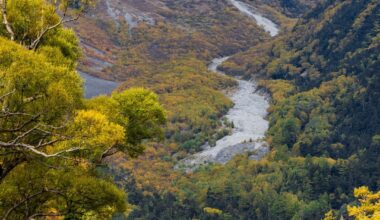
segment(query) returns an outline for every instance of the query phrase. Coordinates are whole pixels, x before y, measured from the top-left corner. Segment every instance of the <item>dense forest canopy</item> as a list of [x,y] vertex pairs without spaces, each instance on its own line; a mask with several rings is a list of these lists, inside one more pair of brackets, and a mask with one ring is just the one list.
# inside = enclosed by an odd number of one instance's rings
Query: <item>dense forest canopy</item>
[[[0,216],[4,219],[274,219],[380,219],[380,79],[380,4],[378,0],[291,0],[270,0],[240,1],[248,8],[259,12],[281,27],[280,35],[273,38],[251,19],[243,14],[227,0],[178,0],[105,1],[71,0],[54,1],[42,0],[0,0]],[[268,113],[269,128],[264,139],[270,147],[269,153],[259,161],[250,159],[254,151],[238,155],[226,164],[206,164],[188,172],[174,167],[182,160],[231,133],[235,126],[223,116],[235,105],[226,94],[233,92],[239,84],[238,80],[212,71],[208,68],[212,58],[230,56],[219,68],[230,75],[258,81],[259,88],[272,96]],[[76,70],[121,83],[114,93],[89,99],[83,97],[83,82]]]
[[[272,95],[272,105],[269,110],[270,127],[267,136],[273,152],[260,161],[249,161],[249,155],[237,157],[225,166],[217,165],[203,168],[192,174],[179,177],[175,182],[175,186],[178,190],[175,203],[170,193],[143,196],[140,190],[130,196],[130,201],[137,202],[142,209],[133,211],[134,217],[143,217],[148,219],[158,216],[163,219],[178,216],[185,218],[218,219],[319,219],[326,217],[332,219],[355,217],[359,219],[367,217],[373,219],[377,218],[376,210],[379,204],[375,194],[370,202],[361,199],[367,208],[351,208],[356,205],[354,196],[364,198],[369,189],[361,196],[353,188],[365,185],[375,192],[379,190],[379,169],[378,113],[379,87],[378,83],[379,57],[379,1],[325,1],[299,20],[292,31],[234,56],[222,66],[222,69],[234,75],[243,75],[247,78],[254,76],[264,78],[260,83],[261,87],[267,89]],[[148,211],[154,206],[146,205],[150,201],[157,205],[164,201],[167,207]]]

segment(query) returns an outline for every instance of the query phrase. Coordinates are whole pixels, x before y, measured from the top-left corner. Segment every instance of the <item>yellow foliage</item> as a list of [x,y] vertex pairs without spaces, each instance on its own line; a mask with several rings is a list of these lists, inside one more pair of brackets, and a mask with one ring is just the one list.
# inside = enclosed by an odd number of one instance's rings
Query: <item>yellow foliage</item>
[[212,215],[220,215],[224,213],[220,210],[216,208],[206,207],[202,210],[206,213]]
[[274,101],[278,102],[281,101],[291,94],[294,91],[295,87],[291,82],[284,80],[264,80],[260,81],[260,86],[262,86],[268,89],[270,92]]
[[354,195],[358,200],[360,202],[359,206],[349,206],[347,207],[349,215],[349,216],[353,217],[358,220],[379,220],[380,218],[380,191],[376,193],[369,191],[368,187],[364,186],[362,187],[356,188],[354,191]]
[[324,220],[335,220],[336,219],[332,210],[331,210],[325,214]]
[[110,147],[123,142],[125,135],[125,131],[123,127],[117,124],[109,122],[106,116],[96,111],[92,110],[80,110],[77,114],[74,120],[73,131],[80,134],[79,137],[81,142],[89,145],[90,146],[103,146]]
[[[60,150],[64,150],[70,148],[78,148],[85,151],[89,151],[93,152],[93,157],[96,159],[100,159],[101,154],[106,150],[112,147],[116,146],[125,142],[125,129],[121,126],[117,124],[110,122],[105,115],[93,110],[81,110],[77,112],[75,117],[72,123],[69,127],[67,132],[69,136],[74,137],[61,143],[54,147],[54,151]],[[86,163],[82,165],[87,166]]]

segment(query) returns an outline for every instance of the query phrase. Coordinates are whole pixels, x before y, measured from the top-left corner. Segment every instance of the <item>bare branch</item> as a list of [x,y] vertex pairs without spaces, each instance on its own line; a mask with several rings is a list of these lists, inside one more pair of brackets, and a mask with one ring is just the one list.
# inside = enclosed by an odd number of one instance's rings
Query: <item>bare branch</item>
[[103,152],[101,156],[101,160],[102,160],[107,157],[111,156],[117,153],[118,151],[118,149],[114,146],[113,146],[109,148]]
[[15,132],[20,131],[24,128],[31,123],[36,121],[40,116],[41,115],[36,115],[34,116],[25,122],[21,125],[16,128],[10,129],[0,129],[0,133],[9,132]]
[[[14,93],[15,93],[16,90],[15,89],[5,94],[0,96],[0,101],[4,100],[4,98]],[[3,0],[0,0],[1,1]]]
[[32,132],[37,129],[38,126],[33,127],[32,129],[30,129],[22,134],[15,138],[11,143],[15,144],[16,143],[20,140],[25,137]]
[[9,216],[12,212],[14,210],[26,202],[46,192],[44,191],[46,190],[42,190],[25,198],[19,202],[17,203],[7,211],[3,217],[3,220],[9,219],[8,218]]
[[47,146],[51,143],[52,144],[63,140],[53,140],[55,141],[48,142],[36,147],[28,144],[22,143],[14,143],[10,142],[10,143],[0,141],[0,147],[9,148],[13,147],[22,148],[26,150],[28,150],[40,156],[47,158],[60,157],[64,154],[73,152],[78,151],[83,149],[80,147],[75,147],[57,152],[53,154],[48,154],[39,150],[37,150],[37,148],[41,148],[43,146]]
[[63,196],[64,196],[64,193],[60,191],[56,190],[52,190],[47,188],[44,188],[44,189],[29,196],[28,196],[20,201],[18,202],[8,210],[5,214],[2,219],[5,220],[7,220],[10,214],[17,208],[36,197],[45,193],[50,193],[57,194]]
[[4,111],[7,109],[7,101],[5,99],[6,97],[14,93],[15,93],[16,89],[13,89],[12,91],[5,94],[1,96],[0,97],[0,101],[3,102],[2,105],[1,110]]
[[43,98],[45,96],[43,95],[39,95],[35,96],[26,98],[22,101],[24,101],[24,103],[29,103],[34,101],[40,98]]
[[53,145],[57,143],[66,140],[64,139],[57,139],[55,140],[49,141],[44,143],[42,140],[41,140],[39,144],[35,147],[36,149],[48,146]]
[[[63,154],[69,153],[81,150],[83,148],[77,147],[71,148],[66,150],[60,151],[56,153],[52,154],[47,154],[44,152],[37,150],[34,146],[26,144],[16,144],[16,146],[22,147],[26,149],[31,151],[36,154],[44,157],[47,158],[59,157],[60,156]],[[44,145],[47,146],[47,144]],[[0,143],[1,145],[1,141]]]
[[[3,180],[16,166],[26,160],[25,159],[24,157],[14,157],[14,158],[9,160],[6,158],[0,166],[0,184]],[[18,152],[12,152],[15,154]]]
[[8,23],[7,14],[7,10],[6,6],[7,4],[6,0],[0,0],[0,5],[3,18],[3,23],[6,27],[7,32],[10,34],[10,37],[13,42],[15,39],[15,34],[9,22]]
[[67,213],[36,213],[28,217],[29,220],[31,220],[35,218],[36,217],[47,217],[62,216],[67,215]]
[[35,50],[38,46],[44,36],[44,35],[48,33],[48,31],[52,30],[58,27],[63,24],[75,21],[79,19],[80,18],[80,14],[79,14],[74,18],[69,19],[65,20],[66,14],[67,9],[65,9],[64,13],[61,19],[55,24],[51,26],[47,27],[43,30],[41,32],[36,39],[32,42],[28,48],[31,50]]
[[0,115],[0,118],[4,118],[12,116],[27,116],[34,117],[34,115],[26,113],[20,112],[10,112],[6,110],[1,110],[1,113],[4,115]]

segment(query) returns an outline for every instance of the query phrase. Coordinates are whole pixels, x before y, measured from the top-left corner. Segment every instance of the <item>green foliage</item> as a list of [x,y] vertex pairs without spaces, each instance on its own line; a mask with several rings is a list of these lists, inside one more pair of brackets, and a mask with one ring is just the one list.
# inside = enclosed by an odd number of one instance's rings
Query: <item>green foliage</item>
[[229,77],[220,76],[207,70],[205,63],[191,56],[182,59],[174,60],[166,64],[158,65],[156,69],[146,75],[137,76],[126,81],[121,88],[127,88],[137,86],[151,89],[157,93],[161,102],[167,111],[169,122],[165,131],[165,138],[173,140],[180,145],[180,150],[187,152],[194,152],[199,150],[199,147],[212,138],[212,137],[221,127],[220,119],[225,112],[232,106],[232,102],[218,90],[221,89],[227,89],[236,85],[236,81]]
[[[38,217],[48,215],[60,214],[69,219],[80,219],[85,215],[95,218],[110,218],[114,212],[122,212],[126,211],[125,200],[125,193],[109,182],[95,178],[89,175],[88,171],[80,166],[66,166],[62,163],[49,161],[47,165],[40,162],[34,162],[18,166],[1,184],[0,195],[1,199],[0,213],[4,215],[9,214],[5,219],[21,219],[25,217],[24,209],[28,211],[28,216]],[[62,166],[61,169],[50,169],[48,165]],[[26,204],[29,207],[25,208]]]
[[[97,103],[96,108],[100,111],[83,109],[81,81],[78,74],[72,69],[73,65],[63,63],[59,65],[50,63],[54,58],[46,58],[43,53],[29,51],[14,43],[4,39],[0,39],[1,45],[0,51],[1,57],[0,69],[2,74],[0,91],[3,95],[1,99],[0,138],[1,164],[1,189],[10,189],[2,192],[1,198],[15,198],[2,204],[2,214],[10,213],[8,218],[17,219],[19,214],[28,217],[35,215],[52,214],[69,216],[73,218],[84,215],[108,216],[117,211],[125,211],[125,205],[124,194],[109,182],[97,178],[93,171],[97,162],[118,151],[123,151],[135,156],[143,152],[140,146],[141,141],[159,136],[161,132],[160,126],[165,122],[165,114],[157,99],[156,95],[149,91],[141,89],[131,89],[119,94],[114,94],[111,98],[103,97],[104,106]],[[77,163],[83,164],[83,169],[73,167]],[[27,178],[33,179],[33,188]],[[20,197],[28,194],[25,201]],[[20,186],[11,190],[9,186]],[[26,193],[21,188],[30,189]],[[58,57],[63,55],[58,52]],[[27,202],[28,206],[23,205]]]
[[38,48],[38,53],[43,54],[52,64],[57,65],[66,65],[75,68],[77,63],[77,61],[81,54],[81,52],[78,44],[78,40],[73,31],[69,29],[58,29],[54,35],[44,39],[43,44]]
[[157,95],[147,90],[139,88],[126,90],[125,92],[115,94],[111,97],[116,100],[120,106],[121,110],[121,114],[129,119],[128,124],[128,139],[133,146],[145,139],[151,138],[155,136],[161,132],[161,126],[165,121],[165,117],[163,109],[159,104]]
[[319,88],[289,96],[285,99],[276,102],[271,109],[270,121],[271,125],[269,131],[274,146],[281,146],[285,144],[292,149],[294,153],[305,155],[310,154],[329,155],[334,157],[345,154],[344,149],[335,148],[333,144],[329,149],[326,145],[329,145],[324,140],[332,139],[332,134],[331,129],[340,121],[337,121],[337,115],[342,106],[355,102],[362,88],[356,84],[358,83],[354,78],[342,76],[330,82],[322,84]]
[[380,135],[376,135],[372,137],[372,142],[377,145],[379,145],[380,143]]
[[335,218],[333,211],[331,210],[325,214],[324,220],[336,220],[336,216]]
[[[71,18],[67,18],[69,13],[73,17],[79,16],[77,14],[82,12],[86,8],[93,4],[93,0],[68,0],[56,1],[34,0],[15,0],[11,1],[2,1],[1,6],[4,11],[4,16],[1,16],[0,20],[4,24],[0,28],[0,34],[9,38],[13,41],[17,41],[22,45],[29,49],[37,49],[40,45],[45,43],[44,41],[50,40],[50,44],[58,39],[60,35],[55,32],[64,32],[63,24],[76,19]],[[61,37],[60,44],[66,44],[71,41],[68,37],[66,43]],[[69,10],[69,6],[73,6],[74,2],[77,6],[76,9]],[[61,17],[56,13],[61,11],[62,17]]]
[[[161,127],[165,121],[165,113],[159,103],[156,95],[148,90],[140,89],[131,89],[111,97],[100,97],[100,102],[83,100],[82,80],[75,70],[80,53],[77,39],[72,31],[60,25],[40,37],[41,30],[57,22],[60,18],[50,3],[43,1],[29,1],[18,0],[9,2],[6,8],[15,33],[15,41],[10,40],[2,24],[0,33],[4,36],[0,38],[0,216],[5,219],[18,219],[41,218],[52,216],[60,216],[70,219],[109,219],[115,212],[122,213],[127,211],[126,194],[98,172],[96,168],[104,163],[104,158],[121,151],[136,156],[144,151],[140,146],[143,141],[161,136]],[[42,36],[41,42],[35,49],[25,45]],[[87,107],[87,103],[95,102],[97,106]],[[59,2],[64,9],[69,2]]]
[[33,40],[37,38],[40,31],[47,26],[53,25],[59,21],[60,17],[56,14],[54,5],[45,3],[47,1],[37,0],[17,0],[13,1],[7,1],[7,9],[8,19],[12,26],[14,32],[16,36],[18,36],[15,40],[19,42],[24,42],[30,44]]
[[[0,58],[1,84],[0,90],[1,94],[5,94],[14,90],[10,97],[6,97],[4,105],[11,111],[27,112],[30,114],[43,114],[43,120],[54,122],[54,121],[61,120],[63,115],[71,111],[81,104],[82,91],[81,80],[73,68],[66,68],[65,64],[59,65],[53,65],[45,56],[25,50],[22,47],[1,38]],[[27,103],[32,102],[32,104]],[[49,111],[44,110],[49,109]]]
[[[192,201],[196,202],[200,208],[213,207],[222,211],[233,219],[240,218],[269,219],[319,219],[324,216],[319,213],[324,213],[329,207],[327,196],[319,196],[317,192],[310,190],[321,182],[321,179],[334,168],[334,163],[327,159],[311,158],[312,159],[296,158],[292,158],[288,162],[280,161],[276,162],[271,160],[254,161],[250,161],[247,155],[236,157],[236,158],[224,166],[215,166],[202,170],[190,176],[183,177],[176,183],[181,190],[179,197],[182,202],[186,205],[190,205]],[[332,193],[334,189],[329,189],[331,178],[321,186],[321,190],[327,193]],[[318,174],[313,173],[310,169],[318,170]]]
[[[349,218],[345,207],[354,201],[353,189],[363,185],[369,186],[360,197],[362,204],[355,207],[351,206],[352,215],[372,216],[377,210],[377,194],[369,191],[379,191],[379,145],[380,121],[379,89],[380,81],[378,76],[380,47],[378,39],[380,28],[379,24],[380,6],[378,1],[365,0],[353,1],[336,1],[330,0],[320,4],[298,22],[293,31],[266,44],[257,46],[230,59],[222,68],[234,74],[249,76],[257,74],[271,79],[260,84],[269,90],[273,97],[272,104],[269,110],[270,127],[267,136],[272,149],[269,155],[261,161],[250,161],[247,155],[239,156],[224,166],[220,165],[206,166],[193,173],[180,176],[174,185],[178,190],[175,202],[169,203],[163,210],[154,208],[163,201],[160,197],[152,198],[143,197],[149,202],[139,205],[147,214],[140,210],[134,212],[135,216],[149,216],[154,212],[159,216],[167,216],[169,210],[187,210],[179,213],[186,219],[196,218],[211,219],[216,216],[205,215],[204,210],[210,208],[219,210],[224,214],[218,219],[321,219]],[[185,147],[195,144],[195,139],[178,139],[186,143]]]
[[[322,200],[316,200],[300,209],[307,212],[331,206],[336,210],[353,200],[351,190],[361,184],[371,183],[371,188],[378,189],[379,174],[375,171],[379,163],[378,159],[370,159],[379,157],[377,135],[379,131],[379,112],[374,109],[379,109],[378,84],[377,70],[379,65],[378,58],[379,45],[374,43],[379,32],[378,25],[380,4],[375,1],[327,1],[303,18],[290,35],[273,41],[270,46],[252,49],[250,53],[240,55],[231,60],[236,62],[248,54],[264,53],[263,57],[273,58],[260,60],[258,64],[253,63],[253,69],[261,66],[260,74],[272,77],[273,81],[268,81],[262,84],[274,95],[273,103],[270,109],[270,128],[268,132],[269,140],[274,150],[274,160],[289,164],[297,156],[307,157],[309,155],[323,158],[327,156],[338,160],[329,172],[324,164],[318,172],[308,165],[303,172],[297,169],[296,174],[289,175],[287,171],[280,172],[287,178],[293,177],[284,184],[280,184],[288,192],[293,187],[297,185],[297,179],[301,179],[305,189],[296,193],[307,200],[319,196]],[[320,179],[320,182],[333,181],[325,187],[333,187],[339,190],[333,195],[323,187],[312,184],[321,173],[326,171],[324,180]],[[322,217],[303,213],[306,219],[317,219]],[[312,179],[306,180],[305,178],[309,172],[315,172]],[[328,198],[323,198],[323,193],[328,193]],[[288,89],[288,84],[294,85],[292,89]]]
[[164,111],[160,104],[159,104],[157,95],[150,91],[142,88],[132,88],[120,93],[116,93],[111,96],[111,98],[105,97],[98,97],[88,101],[86,104],[88,109],[95,109],[107,115],[110,120],[123,126],[126,133],[126,139],[124,143],[118,143],[118,149],[127,152],[130,156],[135,157],[141,154],[145,149],[142,143],[145,140],[163,136],[162,135],[162,125],[164,125],[166,121],[166,116]]
[[[273,151],[262,161],[250,161],[247,155],[239,156],[226,165],[207,166],[192,174],[177,175],[170,171],[172,164],[168,154],[198,151],[201,145],[207,141],[211,144],[227,131],[221,129],[220,117],[233,105],[219,90],[228,89],[236,84],[233,79],[210,73],[206,68],[208,59],[219,54],[227,54],[256,44],[267,37],[229,7],[216,7],[217,13],[195,16],[181,0],[167,6],[186,12],[162,15],[172,18],[168,23],[160,22],[156,26],[139,25],[130,36],[119,34],[129,27],[123,23],[114,40],[126,50],[119,55],[120,62],[106,71],[121,72],[114,78],[130,80],[122,85],[123,89],[139,86],[151,89],[159,94],[140,88],[134,88],[106,97],[83,101],[81,82],[75,71],[77,60],[80,54],[77,40],[73,32],[60,25],[48,32],[33,52],[23,48],[38,38],[41,30],[60,22],[53,6],[41,0],[7,1],[8,16],[15,33],[16,42],[21,42],[22,46],[0,37],[0,130],[0,213],[11,219],[31,218],[40,215],[61,215],[68,219],[92,218],[108,219],[116,212],[127,212],[126,194],[99,174],[96,168],[106,157],[120,151],[135,157],[141,154],[149,139],[165,136],[169,142],[176,142],[166,154],[159,150],[158,143],[148,149],[149,154],[142,165],[130,161],[124,163],[122,168],[133,170],[137,183],[130,177],[118,177],[130,193],[127,198],[137,206],[129,218],[194,219],[322,219],[328,210],[337,210],[353,200],[352,188],[365,184],[374,189],[379,188],[379,96],[379,3],[370,0],[350,1],[326,1],[300,21],[292,32],[260,47],[256,47],[234,58],[222,67],[234,74],[248,75],[256,73],[273,79],[262,83],[272,94],[273,102],[270,109],[268,139]],[[283,10],[291,14],[303,9],[292,1],[272,1],[275,7],[283,6]],[[349,213],[362,215],[362,209],[375,213],[371,202],[363,200],[363,206],[349,208]],[[61,10],[69,5],[81,11],[87,1],[62,1]],[[171,21],[192,29],[193,34],[168,25]],[[169,122],[164,133],[161,128],[166,118],[159,99],[167,110]],[[366,189],[360,189],[360,196],[367,198],[375,196]],[[8,39],[10,33],[1,25],[0,34]],[[231,23],[227,25],[223,21],[231,16]],[[325,218],[334,218],[331,211]],[[115,32],[114,26],[105,29]],[[257,38],[251,38],[253,33],[258,34]],[[159,154],[163,160],[154,159]],[[107,27],[107,22],[98,22]]]

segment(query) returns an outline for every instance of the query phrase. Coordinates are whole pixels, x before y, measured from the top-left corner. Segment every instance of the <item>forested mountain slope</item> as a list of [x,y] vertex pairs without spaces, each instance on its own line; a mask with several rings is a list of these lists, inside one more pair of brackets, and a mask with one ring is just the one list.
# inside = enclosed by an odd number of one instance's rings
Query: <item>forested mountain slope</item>
[[120,90],[133,86],[144,86],[157,92],[169,115],[169,122],[166,137],[173,140],[177,143],[176,151],[181,155],[198,150],[201,145],[211,138],[216,139],[212,135],[219,132],[221,134],[219,118],[233,105],[223,94],[221,90],[231,88],[237,84],[234,80],[208,71],[207,66],[212,58],[237,52],[270,38],[266,32],[248,17],[243,15],[227,1],[122,1],[110,0],[101,2],[74,26],[81,40],[86,56],[79,68],[82,72],[121,82]]
[[[0,1],[1,11],[0,46],[0,216],[6,219],[43,219],[50,216],[71,219],[321,219],[378,219],[380,199],[380,130],[379,125],[380,85],[380,2],[376,0],[254,0],[107,0],[103,1],[71,0],[54,1],[36,0]],[[262,159],[255,150],[241,153],[225,164],[204,164],[185,171],[178,165],[185,158],[212,147],[216,142],[239,128],[224,116],[235,105],[228,96],[245,88],[256,95],[262,93],[259,99],[244,99],[254,103],[261,103],[261,111],[271,104],[267,116],[269,127],[265,138],[237,143],[244,146],[260,140],[266,147]],[[83,97],[83,86],[77,71],[112,81],[119,86],[114,93],[89,99]],[[279,35],[265,32],[265,27],[258,25],[257,18],[267,19]],[[215,70],[228,57],[219,70],[242,77],[237,80]],[[268,128],[264,110],[260,116],[265,125],[263,133]],[[248,119],[257,115],[237,112]],[[252,92],[256,86],[259,82],[259,91]],[[238,87],[244,80],[246,87]],[[265,94],[271,95],[271,99],[265,99]],[[80,19],[71,19],[80,14]]]
[[249,4],[254,4],[254,5],[259,7],[261,6],[265,8],[265,6],[270,6],[275,8],[280,11],[287,16],[291,18],[300,17],[306,13],[312,8],[319,2],[321,1],[318,0],[247,0],[243,1]]
[[[247,196],[255,201],[250,207],[257,207],[256,212],[246,215],[264,219],[289,219],[293,217],[304,219],[319,219],[323,217],[323,210],[334,209],[340,210],[340,215],[347,217],[345,205],[353,201],[352,191],[354,187],[366,185],[375,191],[379,190],[380,168],[379,133],[379,110],[380,27],[380,2],[369,1],[326,1],[299,21],[292,32],[264,45],[260,45],[233,57],[221,68],[234,74],[245,74],[247,78],[253,76],[271,79],[262,81],[262,86],[271,92],[273,98],[269,116],[270,122],[268,137],[273,149],[271,155],[267,159],[260,162],[248,162],[245,157],[238,158],[226,166],[216,168],[196,174],[199,181],[188,180],[196,185],[202,185],[207,181],[209,175],[226,176],[225,184],[218,181],[215,186],[208,189],[207,199],[211,190],[213,197],[218,196],[213,200],[204,200],[208,206],[217,207],[230,213],[237,209],[237,217],[243,212],[241,204],[232,205],[218,201],[227,201],[228,196],[236,196],[241,199]],[[238,184],[234,181],[227,183],[231,179],[235,180],[240,178],[243,183]],[[222,184],[224,189],[220,190]]]
[[[85,65],[80,66],[82,70],[91,74],[105,78],[122,81],[131,75],[141,73],[149,67],[169,60],[175,57],[186,55],[191,53],[197,56],[202,60],[209,60],[217,55],[229,55],[248,48],[268,38],[260,27],[248,17],[241,13],[232,5],[230,0],[214,1],[216,0],[190,1],[155,0],[151,1],[145,0],[140,1],[124,0],[107,0],[98,2],[95,8],[89,11],[86,16],[80,19],[78,24],[74,26],[81,40],[87,58],[83,61]],[[245,1],[250,5],[271,18],[277,23],[291,26],[294,22],[293,17],[297,17],[307,12],[316,0],[303,3],[296,1],[286,2],[277,1]],[[289,17],[285,15],[285,11],[295,11]]]
[[[379,133],[378,123],[379,93],[378,86],[379,80],[377,74],[379,63],[379,3],[375,1],[360,1],[356,2],[346,1],[334,1],[318,6],[314,11],[303,18],[289,35],[285,36],[266,46],[254,48],[245,54],[238,55],[232,59],[230,64],[236,63],[246,58],[254,61],[245,63],[245,72],[249,74],[261,74],[276,80],[271,82],[273,87],[277,84],[284,83],[289,84],[287,88],[276,87],[293,91],[286,91],[296,96],[288,96],[286,100],[278,100],[275,106],[286,106],[298,104],[298,100],[308,98],[304,96],[318,94],[322,101],[329,102],[325,109],[330,109],[326,113],[326,117],[313,126],[321,126],[330,131],[327,136],[316,140],[312,139],[307,143],[298,142],[299,153],[315,155],[328,155],[334,157],[349,157],[356,151],[364,146],[369,146],[372,142],[372,137]],[[303,132],[312,118],[310,116],[311,112],[306,111],[304,116],[299,115],[295,116],[300,127],[295,129]],[[255,54],[264,54],[262,60],[254,60]],[[292,143],[282,142],[292,146],[298,141],[294,138]],[[319,105],[314,103],[311,110],[315,111]],[[338,145],[345,145],[342,149],[332,147]],[[316,98],[306,102],[316,102]],[[280,125],[276,117],[276,124]],[[319,130],[313,130],[314,134]],[[334,89],[330,88],[334,85]]]
[[[75,27],[84,44],[86,53],[89,59],[85,60],[91,64],[91,57],[106,61],[112,64],[103,68],[95,69],[89,65],[89,73],[121,81],[126,79],[132,75],[138,75],[156,68],[151,68],[177,57],[181,57],[191,54],[197,56],[201,60],[209,60],[218,54],[229,54],[256,44],[266,38],[262,30],[248,18],[242,15],[226,1],[214,1],[210,0],[204,1],[126,1],[109,0],[101,2],[84,18]],[[92,47],[97,47],[95,48],[110,56],[101,56]]]
[[[78,69],[93,76],[121,82],[120,90],[133,86],[141,86],[148,87],[157,92],[169,113],[169,125],[166,134],[167,138],[174,138],[180,145],[180,154],[197,151],[201,145],[210,139],[215,141],[211,134],[219,133],[217,137],[226,132],[220,130],[219,118],[223,115],[232,104],[220,91],[233,87],[237,84],[232,80],[207,71],[207,66],[213,58],[233,54],[269,40],[270,36],[253,20],[239,11],[229,0],[217,1],[213,0],[201,1],[175,1],[165,0],[143,1],[128,1],[109,0],[100,2],[73,26],[81,40],[85,55]],[[246,2],[264,14],[272,18],[278,25],[291,26],[295,20],[282,13],[285,9],[280,1],[273,1],[271,5],[266,1],[248,1]],[[294,9],[299,3],[285,6]],[[182,78],[173,84],[172,79]],[[306,8],[300,14],[307,12]]]
[[[341,210],[334,215],[348,216],[346,205],[354,201],[353,189],[366,184],[373,190],[379,190],[379,149],[378,110],[379,90],[377,72],[379,68],[379,3],[375,1],[325,1],[300,19],[292,31],[270,41],[267,36],[256,42],[244,38],[231,50],[226,50],[235,37],[223,42],[220,47],[218,37],[211,40],[206,37],[198,43],[207,53],[195,51],[196,57],[203,62],[213,55],[236,52],[249,45],[251,49],[234,56],[222,66],[223,70],[249,78],[253,76],[265,79],[260,84],[272,94],[272,105],[270,109],[268,139],[273,151],[266,158],[258,162],[248,160],[249,155],[237,157],[225,166],[216,165],[204,168],[191,175],[184,175],[174,172],[166,172],[170,160],[157,146],[154,152],[166,160],[154,163],[147,157],[139,164],[124,164],[125,168],[136,169],[147,164],[156,165],[156,172],[167,175],[163,178],[158,178],[151,172],[143,177],[144,171],[130,179],[127,188],[131,193],[129,199],[139,206],[132,214],[131,218],[143,217],[148,219],[153,217],[168,218],[175,216],[181,218],[208,218],[212,216],[223,219],[292,219],[321,219],[330,209]],[[186,18],[186,13],[183,13],[173,21],[167,20],[163,24],[180,21],[180,27],[189,27],[201,36],[215,36],[219,29],[204,29],[205,18],[197,17],[201,22]],[[140,54],[147,54],[144,60],[155,64],[172,60],[162,53],[154,59],[147,53],[141,53],[145,43],[139,45],[139,52],[131,52],[126,56],[127,64],[134,57],[134,67],[141,69],[138,64]],[[282,11],[292,17],[298,16],[274,1],[270,2],[271,10],[263,10],[273,16]],[[142,84],[146,86],[153,86],[141,79],[141,72],[135,72],[136,80],[129,80],[125,85]],[[182,132],[174,135],[180,143],[194,140],[194,136]],[[170,7],[198,8],[180,1]],[[146,70],[156,75],[156,80],[162,81],[162,74]],[[265,1],[252,3],[261,9],[269,6],[259,6]],[[173,127],[174,132],[189,122],[185,120],[181,127]],[[154,48],[161,52],[160,45],[166,45],[157,43]],[[163,179],[175,181],[173,185]],[[182,56],[180,50],[173,54]],[[273,9],[278,9],[277,13],[270,13]],[[149,38],[149,43],[154,42],[154,38]],[[237,16],[232,8],[231,15]],[[178,152],[174,144],[172,150]],[[217,18],[214,24],[220,24]],[[188,144],[179,146],[188,148]],[[296,6],[305,7],[301,3]],[[194,11],[188,10],[192,16]],[[186,42],[192,42],[192,37]],[[204,127],[208,132],[210,127]],[[221,10],[217,15],[222,16]],[[124,65],[130,68],[130,64]]]

